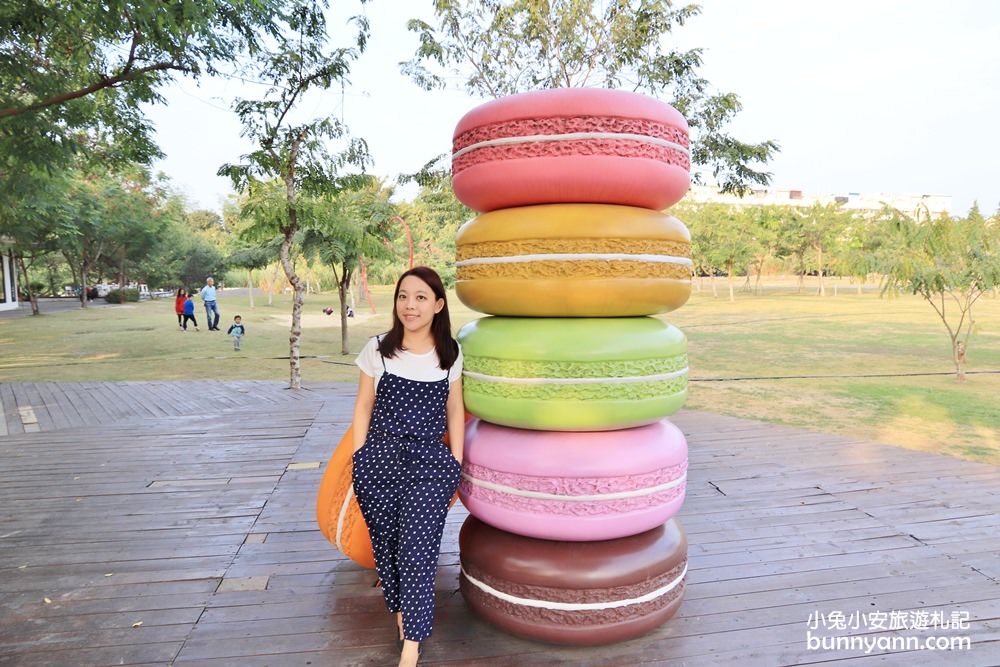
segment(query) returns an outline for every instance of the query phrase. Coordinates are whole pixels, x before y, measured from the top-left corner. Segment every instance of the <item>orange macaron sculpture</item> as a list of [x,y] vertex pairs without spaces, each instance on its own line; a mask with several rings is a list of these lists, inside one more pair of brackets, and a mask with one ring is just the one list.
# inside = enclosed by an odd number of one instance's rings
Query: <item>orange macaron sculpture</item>
[[537,317],[629,317],[666,313],[682,306],[690,297],[692,268],[690,233],[680,220],[659,211],[622,205],[566,203],[508,208],[484,213],[463,225],[456,235],[456,294],[462,302],[474,310],[494,315]]
[[370,535],[353,490],[352,484],[353,424],[348,429],[331,456],[323,476],[317,498],[316,509],[317,522],[322,534],[346,556],[363,567],[374,569],[375,565]]

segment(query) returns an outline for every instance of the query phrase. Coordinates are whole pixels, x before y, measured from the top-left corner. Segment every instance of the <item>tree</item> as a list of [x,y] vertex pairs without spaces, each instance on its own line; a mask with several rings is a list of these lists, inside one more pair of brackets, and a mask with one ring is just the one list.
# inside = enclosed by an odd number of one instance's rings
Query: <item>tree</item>
[[175,278],[186,288],[194,289],[201,285],[208,276],[219,275],[225,264],[225,260],[218,246],[206,239],[196,234],[186,233],[180,238],[176,239],[175,247],[179,257],[179,265]]
[[[431,181],[422,186],[415,200],[400,207],[400,215],[406,219],[412,232],[416,264],[428,266],[436,270],[446,287],[450,288],[454,285],[456,277],[455,258],[455,239],[459,227],[476,215],[455,197],[450,182],[450,177],[437,181]],[[398,276],[401,271],[395,270],[391,275]]]
[[720,271],[727,273],[730,301],[735,301],[733,280],[736,272],[745,270],[753,253],[752,242],[752,218],[734,211],[728,206],[718,203],[707,203],[679,210],[684,212],[692,237],[692,253],[698,273],[707,273],[710,277],[714,296],[718,296],[715,283],[715,275]]
[[271,249],[258,245],[247,245],[234,251],[226,259],[226,266],[246,268],[247,272],[249,299],[249,307],[254,310],[254,290],[253,271],[262,269],[275,260],[276,252],[272,252]]
[[965,218],[939,217],[931,220],[927,211],[916,219],[898,213],[887,221],[889,242],[883,245],[876,264],[883,275],[883,294],[901,290],[920,295],[935,310],[949,334],[957,381],[964,381],[966,357],[969,341],[974,328],[973,307],[982,296],[1000,285],[1000,219],[986,220],[975,205]]
[[715,235],[716,243],[710,251],[714,264],[724,269],[727,275],[729,297],[731,302],[735,300],[734,278],[737,273],[746,273],[755,253],[757,244],[753,235],[755,219],[721,206],[710,220],[716,229]]
[[861,296],[864,285],[872,275],[876,273],[875,258],[881,254],[881,246],[887,241],[881,233],[885,226],[878,224],[878,216],[854,215],[843,232],[841,242],[837,245],[832,264],[840,276],[848,276],[856,281],[857,294]]
[[808,255],[813,246],[807,230],[807,220],[801,210],[789,208],[788,215],[782,216],[778,219],[779,225],[777,232],[780,252],[791,260],[793,270],[798,278],[798,294],[805,294],[805,277],[809,270]]
[[71,184],[67,174],[61,172],[50,176],[35,172],[31,187],[16,198],[0,203],[0,236],[18,240],[13,245],[14,262],[21,276],[21,289],[28,297],[33,315],[41,314],[31,275],[34,264],[58,252],[58,240],[60,235],[71,231],[72,227],[67,218],[71,210],[66,194]]
[[[798,227],[801,242],[796,246],[799,251],[812,250],[815,254],[815,266],[819,283],[818,291],[820,296],[825,296],[825,276],[826,270],[825,257],[835,248],[838,241],[850,225],[851,213],[842,209],[840,204],[821,205],[817,203],[802,212]],[[805,265],[804,254],[799,259],[801,268],[799,288],[801,293],[804,283]]]
[[[777,257],[779,252],[777,230],[779,225],[778,220],[783,212],[780,207],[771,206],[746,207],[738,213],[747,220],[742,224],[752,235],[748,250],[750,255],[748,267],[752,267],[755,275],[755,282],[753,293],[759,296],[762,292],[762,278],[767,262]],[[748,282],[751,277],[747,275]]]
[[[297,121],[294,116],[295,108],[310,91],[327,89],[335,83],[345,81],[351,63],[365,46],[368,28],[366,21],[358,19],[357,49],[341,48],[326,52],[327,33],[324,13],[326,2],[303,1],[295,3],[287,18],[289,33],[261,63],[257,78],[271,84],[263,100],[238,100],[235,109],[244,127],[243,133],[257,145],[257,150],[242,157],[243,164],[224,164],[217,173],[230,177],[237,191],[248,194],[249,207],[244,213],[258,222],[254,233],[262,240],[277,234],[281,235],[280,261],[293,292],[292,322],[290,336],[290,389],[301,389],[300,355],[301,317],[305,287],[293,268],[291,247],[296,234],[302,226],[313,224],[316,214],[300,196],[318,197],[334,194],[356,179],[341,173],[349,165],[364,166],[369,159],[365,142],[348,137],[347,128],[333,117],[321,118],[310,121]],[[266,190],[275,184],[273,178],[283,188],[281,205],[278,209]],[[341,152],[331,156],[327,141],[347,143]]]
[[678,7],[668,0],[612,0],[603,4],[588,0],[472,0],[460,3],[450,0],[435,1],[436,28],[421,20],[409,20],[408,29],[419,34],[420,44],[413,60],[402,64],[402,71],[427,90],[444,88],[453,76],[459,79],[463,88],[475,96],[494,98],[537,89],[593,86],[630,89],[664,97],[687,118],[692,134],[692,164],[707,168],[725,192],[745,192],[751,184],[768,184],[771,174],[754,170],[753,164],[765,164],[778,149],[777,142],[743,143],[723,131],[742,106],[736,94],[712,92],[709,82],[696,73],[702,62],[701,50],[665,50],[663,45],[675,29],[700,14],[700,7],[692,4]]
[[81,289],[80,299],[82,308],[87,306],[86,288],[90,282],[89,278],[108,247],[108,239],[104,224],[104,214],[101,197],[101,192],[105,184],[95,176],[81,175],[67,194],[67,224],[58,236],[58,247],[70,267],[75,282]]
[[123,288],[136,278],[146,281],[147,277],[136,272],[140,259],[150,254],[161,238],[168,221],[161,207],[164,202],[165,192],[159,184],[151,182],[144,169],[136,169],[111,181],[101,194],[108,239],[108,247],[104,257],[108,274],[117,276],[116,282]]
[[363,257],[373,260],[390,258],[393,254],[384,242],[384,236],[390,223],[395,215],[395,206],[389,201],[393,191],[376,178],[371,177],[367,188],[341,192],[335,201],[330,202],[316,225],[304,231],[302,245],[304,252],[315,253],[322,261],[333,269],[338,291],[342,345],[341,354],[349,354],[349,342],[347,324],[347,293],[350,282]]
[[107,143],[118,148],[117,157],[142,162],[160,153],[149,137],[151,129],[142,112],[142,104],[163,102],[156,90],[179,73],[195,76],[218,73],[220,66],[232,64],[238,55],[257,52],[268,39],[276,37],[284,0],[175,0],[165,3],[142,0],[105,0],[101,2],[82,2],[75,0],[27,0],[0,4],[0,114],[0,154],[18,156],[19,161],[43,166],[59,163],[69,155],[90,149],[80,138],[79,130],[118,139]]

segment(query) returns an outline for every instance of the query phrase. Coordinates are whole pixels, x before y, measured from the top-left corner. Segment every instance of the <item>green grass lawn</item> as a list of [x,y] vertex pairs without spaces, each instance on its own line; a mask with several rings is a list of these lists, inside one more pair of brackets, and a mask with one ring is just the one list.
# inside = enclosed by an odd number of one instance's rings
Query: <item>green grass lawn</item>
[[[975,306],[976,332],[969,345],[967,382],[955,382],[947,332],[932,308],[917,297],[883,298],[872,288],[860,295],[846,285],[825,297],[797,294],[793,283],[775,281],[761,297],[739,292],[734,303],[721,288],[717,299],[708,291],[694,291],[687,305],[663,318],[681,328],[688,337],[691,380],[687,408],[789,425],[1000,464],[1000,371],[1000,360],[1000,300],[988,297]],[[0,320],[0,380],[12,382],[214,379],[223,380],[260,379],[287,381],[291,297],[275,295],[273,305],[258,295],[251,311],[248,297],[221,294],[222,332],[208,332],[198,303],[201,332],[178,332],[172,299]],[[321,313],[326,306],[338,307],[335,294],[307,295],[301,344],[303,383],[357,380],[353,357],[368,337],[388,328],[391,286],[372,289],[376,313],[363,301],[356,306],[357,317],[349,321],[351,355],[341,356],[339,318]],[[241,314],[249,332],[238,353],[225,333],[235,314]],[[449,299],[455,329],[478,316],[453,298]]]

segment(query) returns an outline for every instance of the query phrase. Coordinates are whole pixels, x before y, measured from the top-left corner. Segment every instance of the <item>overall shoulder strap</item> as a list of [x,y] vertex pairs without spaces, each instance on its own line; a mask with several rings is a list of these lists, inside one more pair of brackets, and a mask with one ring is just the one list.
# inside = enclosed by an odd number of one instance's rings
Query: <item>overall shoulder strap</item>
[[385,359],[381,352],[380,348],[381,338],[378,336],[376,336],[376,340],[377,344],[376,349],[378,350],[380,359],[381,359],[384,371],[387,371],[385,364]]

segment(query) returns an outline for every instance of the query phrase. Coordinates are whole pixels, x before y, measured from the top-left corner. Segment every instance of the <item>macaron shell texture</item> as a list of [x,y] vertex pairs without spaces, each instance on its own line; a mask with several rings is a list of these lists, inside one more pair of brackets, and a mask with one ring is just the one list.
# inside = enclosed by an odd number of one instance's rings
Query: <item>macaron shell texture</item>
[[615,539],[642,532],[663,524],[677,513],[683,502],[686,488],[687,446],[682,431],[668,421],[662,420],[648,426],[605,432],[552,432],[515,429],[473,420],[467,428],[463,477],[458,490],[464,506],[476,517],[495,527],[528,537],[574,541]]
[[634,638],[660,626],[677,612],[684,594],[687,566],[687,541],[676,519],[648,531],[620,539],[589,542],[570,542],[533,539],[501,531],[471,516],[464,523],[459,535],[461,567],[460,586],[464,598],[475,613],[497,626],[516,635],[550,643],[578,645],[600,645]]
[[587,202],[632,205],[661,211],[682,199],[690,184],[690,157],[687,122],[673,107],[654,98],[621,90],[570,88],[529,92],[498,99],[471,110],[458,122],[453,139],[453,188],[457,197],[471,209],[483,212],[523,205],[563,202]]
[[321,533],[346,556],[363,567],[374,569],[375,565],[370,534],[353,491],[352,482],[353,424],[348,429],[333,453],[323,474],[316,504],[316,517]]
[[457,334],[465,357],[463,389],[466,408],[470,413],[492,423],[519,428],[553,431],[601,431],[641,426],[671,415],[682,407],[687,395],[687,367],[686,338],[677,328],[655,318],[525,318],[487,317],[467,323]]
[[457,261],[456,294],[464,304],[475,310],[496,315],[542,317],[611,317],[652,315],[667,312],[683,305],[690,296],[692,268],[690,234],[683,223],[670,215],[642,208],[601,204],[552,204],[499,210],[481,215],[462,226],[456,235]]
[[658,210],[669,208],[681,200],[690,188],[689,171],[681,166],[658,163],[646,158],[596,155],[563,155],[565,156],[506,160],[475,165],[453,176],[452,185],[457,198],[473,210],[485,212],[509,207],[562,202],[585,202],[628,205]]

